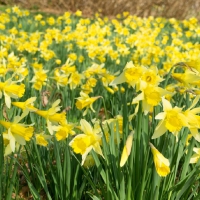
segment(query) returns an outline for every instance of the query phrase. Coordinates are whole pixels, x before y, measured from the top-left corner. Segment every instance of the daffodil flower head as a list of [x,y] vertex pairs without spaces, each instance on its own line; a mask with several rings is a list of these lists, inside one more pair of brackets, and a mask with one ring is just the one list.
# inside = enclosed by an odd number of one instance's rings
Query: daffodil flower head
[[156,67],[152,66],[152,67],[146,70],[144,70],[144,73],[142,75],[141,80],[146,82],[148,84],[156,86],[161,82],[164,80],[164,79],[159,76],[158,73],[158,69]]
[[47,135],[42,132],[43,133],[35,134],[36,140],[36,144],[38,144],[38,145],[46,147],[48,144],[48,139],[49,141],[52,137],[53,136]]
[[99,134],[99,129],[92,128],[92,126],[86,121],[87,120],[81,119],[80,123],[81,125],[81,129],[83,133],[76,136],[69,144],[73,149],[74,152],[78,154],[80,153],[82,156],[82,165],[83,165],[87,156],[91,150],[93,150],[97,153],[103,157],[104,157],[100,146],[102,134],[100,132]]
[[29,112],[34,112],[38,109],[33,106],[34,101],[35,103],[36,97],[32,97],[28,99],[24,102],[12,102],[12,106],[13,105],[17,107],[22,109],[23,111],[22,118],[26,116],[26,114],[27,116]]
[[100,99],[100,96],[94,97],[89,97],[89,95],[83,92],[80,93],[81,97],[78,97],[76,103],[76,107],[80,110],[84,109],[85,107],[86,109],[83,114],[84,117],[86,115],[89,108],[94,112],[96,111],[93,108],[93,104],[99,97]]
[[57,69],[54,71],[54,75],[53,79],[55,80],[57,84],[57,86],[58,90],[60,86],[63,87],[67,85],[68,83],[68,75],[61,73],[61,70]]
[[119,76],[110,83],[111,86],[114,85],[120,84],[125,82],[129,83],[132,87],[136,87],[134,86],[139,83],[142,75],[146,69],[145,67],[139,66],[134,66],[132,61],[130,62],[128,62],[123,71]]
[[41,116],[47,120],[47,126],[50,133],[52,135],[54,131],[56,131],[60,128],[57,126],[60,122],[61,123],[66,120],[66,114],[65,112],[59,113],[56,112],[60,111],[60,106],[58,106],[60,102],[60,99],[59,99],[57,100],[53,103],[51,108],[50,109],[46,111],[42,110],[36,110],[35,113]]
[[69,85],[70,85],[70,89],[72,90],[76,88],[77,86],[81,84],[81,79],[85,78],[82,76],[84,75],[77,73],[79,72],[76,72],[72,73],[68,81]]
[[[11,104],[11,98],[17,99],[18,98],[23,96],[25,91],[25,85],[23,84],[19,84],[21,85],[16,84],[16,82],[11,80],[12,79],[8,79],[8,80],[4,82],[0,82],[0,97],[1,99],[3,94],[4,94],[6,106],[9,108],[10,108]],[[17,82],[22,81],[20,80],[18,81]]]
[[159,176],[165,177],[166,176],[170,173],[170,167],[169,167],[170,165],[169,160],[164,157],[153,145],[154,144],[150,143],[149,144],[151,148],[151,151],[153,155],[153,158],[156,170]]
[[172,77],[181,83],[185,86],[189,88],[191,87],[190,84],[196,84],[194,83],[200,81],[200,76],[192,71],[187,69],[184,73],[172,73]]
[[64,140],[68,137],[69,133],[70,135],[74,135],[76,133],[73,131],[74,125],[72,124],[70,124],[66,121],[63,122],[62,121],[55,135],[57,140],[60,141],[60,140]]
[[183,126],[187,126],[188,124],[187,118],[183,115],[182,110],[182,108],[176,107],[172,108],[172,106],[169,101],[164,98],[162,98],[163,110],[165,111],[160,113],[155,117],[155,119],[159,119],[161,120],[155,129],[152,139],[153,139],[157,138],[161,136],[168,130],[173,133],[176,137]]
[[158,105],[161,101],[163,96],[168,95],[166,94],[171,94],[171,93],[157,86],[152,85],[145,83],[147,82],[141,81],[140,84],[140,89],[142,92],[132,100],[132,104],[138,104],[140,100],[141,102],[142,100],[142,107],[145,115],[149,113],[153,108],[153,107]]
[[33,88],[37,90],[41,90],[43,85],[46,85],[47,78],[47,74],[48,70],[38,69],[40,70],[35,70],[35,74],[33,78],[30,82],[31,82],[35,83],[33,84]]
[[[32,126],[26,127],[27,125],[22,124],[18,123],[22,118],[21,116],[16,116],[13,122],[8,122],[1,120],[0,119],[0,124],[6,128],[7,130],[7,134],[6,139],[10,140],[9,141],[10,147],[13,153],[15,150],[15,144],[16,142],[21,145],[25,145],[26,143],[26,141],[30,141],[31,137],[32,139],[34,129],[33,128]],[[5,138],[5,135],[4,136]]]
[[74,64],[74,61],[73,61],[68,58],[65,64],[61,67],[61,71],[63,72],[68,76],[73,73],[76,72],[76,68]]

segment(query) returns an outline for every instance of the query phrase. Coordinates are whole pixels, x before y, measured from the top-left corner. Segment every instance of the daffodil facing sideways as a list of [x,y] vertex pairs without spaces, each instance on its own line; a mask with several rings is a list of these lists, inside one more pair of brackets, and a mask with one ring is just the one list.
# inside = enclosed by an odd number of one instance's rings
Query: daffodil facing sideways
[[29,114],[29,112],[34,112],[38,109],[33,106],[34,101],[35,103],[36,97],[32,97],[28,99],[24,102],[12,102],[12,106],[13,105],[17,107],[22,109],[23,111],[21,118],[22,116],[22,118]]
[[73,149],[74,152],[82,155],[82,162],[81,164],[83,165],[87,156],[91,150],[93,150],[104,158],[103,153],[102,155],[101,146],[100,148],[102,134],[99,132],[99,128],[96,129],[91,126],[86,120],[82,119],[81,119],[80,123],[81,125],[81,129],[83,133],[76,136],[69,144]]
[[46,147],[48,144],[48,139],[49,141],[52,137],[52,136],[44,134],[45,133],[38,133],[40,134],[35,134],[36,140],[36,144],[42,146]]
[[53,132],[58,130],[59,129],[58,124],[61,123],[66,120],[66,114],[65,112],[59,113],[56,112],[60,111],[60,106],[57,105],[60,103],[60,99],[59,99],[57,100],[53,103],[51,108],[50,109],[46,111],[40,110],[36,110],[35,113],[41,116],[47,120],[47,126],[49,131],[52,136],[53,134]]
[[125,67],[122,73],[110,83],[111,86],[119,84],[126,82],[132,86],[133,87],[135,87],[135,85],[139,84],[139,83],[141,79],[142,75],[146,69],[145,67],[139,66],[135,66],[132,61],[130,62],[128,62]]
[[120,167],[124,166],[124,165],[126,162],[131,152],[132,147],[133,139],[134,132],[132,131],[129,135],[126,141],[126,143],[123,149],[123,150],[120,162]]
[[156,170],[159,176],[165,177],[166,176],[170,173],[170,167],[169,167],[170,165],[169,160],[164,157],[154,146],[152,143],[149,143],[150,147],[151,147],[151,151],[153,155],[153,158]]
[[94,110],[92,104],[93,106],[93,104],[97,99],[101,97],[102,96],[93,97],[89,97],[89,95],[83,92],[80,93],[81,97],[78,97],[76,103],[76,107],[80,110],[84,109],[85,107],[86,109],[83,114],[84,117],[86,115],[89,108],[94,112],[96,111]]
[[[23,117],[17,116],[16,115],[13,122],[8,122],[1,120],[0,119],[0,124],[8,130],[3,134],[4,140],[5,138],[8,142],[9,141],[7,146],[5,150],[5,153],[6,155],[10,153],[15,151],[16,142],[20,145],[25,145],[26,143],[26,141],[30,141],[31,137],[32,139],[34,128],[30,125],[26,125],[18,123],[22,118]],[[27,127],[28,126],[30,127]]]
[[157,138],[161,136],[168,130],[175,136],[176,136],[176,141],[178,138],[178,134],[181,129],[185,126],[187,127],[188,125],[188,121],[184,114],[182,112],[182,108],[176,107],[172,108],[172,106],[169,101],[164,98],[162,98],[163,109],[164,111],[155,116],[155,119],[159,119],[162,121],[160,121],[155,129],[152,139],[153,139]]
[[25,85],[23,84],[19,84],[19,85],[15,83],[22,81],[20,80],[16,81],[12,81],[11,77],[10,79],[9,79],[4,82],[0,82],[0,99],[2,98],[3,94],[4,94],[6,106],[9,108],[10,108],[11,104],[11,98],[17,99],[18,98],[23,96],[25,91]]
[[196,85],[197,82],[197,86],[199,81],[200,81],[200,77],[199,74],[195,73],[195,72],[188,69],[186,69],[184,73],[172,73],[172,77],[184,85],[185,87],[190,88],[192,87],[189,85],[193,84],[191,85]]
[[196,154],[193,154],[190,160],[190,163],[197,163],[199,161],[200,157],[200,148],[198,148],[194,147],[193,150],[195,153]]

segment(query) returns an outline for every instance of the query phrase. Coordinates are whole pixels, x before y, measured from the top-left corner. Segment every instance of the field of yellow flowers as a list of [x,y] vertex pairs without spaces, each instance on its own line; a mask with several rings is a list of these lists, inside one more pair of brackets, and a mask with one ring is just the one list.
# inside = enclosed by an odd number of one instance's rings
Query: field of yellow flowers
[[199,131],[200,127],[200,26],[196,18],[180,21],[173,18],[169,19],[152,17],[144,18],[133,16],[126,12],[118,15],[113,19],[96,15],[89,18],[83,18],[81,10],[74,13],[66,12],[61,16],[50,16],[46,14],[32,14],[15,6],[0,13],[0,104],[1,108],[0,117],[0,199],[8,200],[13,199],[84,200],[147,200],[196,200],[200,199],[200,135]]

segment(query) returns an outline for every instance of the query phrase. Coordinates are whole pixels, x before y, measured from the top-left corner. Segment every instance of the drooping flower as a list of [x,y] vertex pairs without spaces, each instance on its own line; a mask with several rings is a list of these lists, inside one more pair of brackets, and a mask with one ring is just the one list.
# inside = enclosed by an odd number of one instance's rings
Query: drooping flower
[[102,134],[99,131],[99,129],[92,128],[92,127],[86,120],[82,119],[81,120],[80,122],[81,126],[81,130],[82,130],[84,134],[80,134],[75,137],[69,144],[73,149],[74,152],[78,154],[80,153],[82,156],[82,165],[83,165],[88,154],[91,150],[93,150],[97,153],[103,157],[104,157],[100,147]]
[[164,157],[153,145],[154,144],[150,143],[149,144],[151,148],[151,151],[153,155],[153,158],[156,170],[159,175],[160,176],[164,177],[168,175],[170,172],[170,167],[169,167],[170,165],[169,160]]

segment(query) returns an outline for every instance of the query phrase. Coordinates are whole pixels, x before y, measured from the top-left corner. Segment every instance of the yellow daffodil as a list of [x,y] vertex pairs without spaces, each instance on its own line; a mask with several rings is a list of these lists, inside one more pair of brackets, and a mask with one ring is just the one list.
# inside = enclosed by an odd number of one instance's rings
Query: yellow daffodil
[[146,69],[147,68],[135,66],[134,65],[132,61],[130,62],[128,62],[125,67],[123,71],[119,76],[120,77],[118,77],[111,82],[110,85],[115,85],[120,84],[126,82],[128,83],[133,87],[140,82],[142,75]]
[[36,98],[37,97],[32,97],[28,99],[24,102],[12,102],[12,106],[13,105],[17,107],[22,109],[23,111],[22,118],[26,116],[26,114],[27,116],[29,112],[34,112],[38,109],[33,106],[33,102],[35,102]]
[[78,97],[76,103],[76,107],[80,110],[84,109],[85,107],[86,109],[83,114],[84,117],[86,115],[89,108],[94,112],[96,111],[94,110],[92,105],[99,97],[100,99],[100,96],[96,97],[89,97],[89,95],[83,92],[80,93],[81,97]]
[[66,74],[62,74],[60,70],[56,69],[54,73],[54,77],[52,78],[56,81],[58,90],[60,86],[63,87],[67,85],[68,83],[68,76]]
[[104,74],[105,74],[106,70],[104,67],[104,64],[99,65],[95,63],[90,67],[86,69],[88,70],[84,71],[84,75],[87,79],[88,78],[94,75],[99,75],[100,76]]
[[158,69],[155,67],[153,66],[149,68],[150,69],[145,70],[143,74],[142,75],[141,80],[145,82],[146,82],[146,84],[154,86],[156,86],[161,82],[164,80],[164,79],[159,76],[158,73]]
[[60,140],[64,140],[68,137],[69,133],[70,135],[74,135],[76,133],[73,131],[74,125],[72,124],[70,124],[66,121],[62,122],[61,121],[59,128],[58,126],[58,130],[57,130],[55,135],[57,140],[60,141]]
[[41,133],[39,134],[35,134],[36,140],[36,144],[38,144],[38,145],[46,147],[48,144],[48,140],[49,140],[53,137],[51,136],[43,134],[45,133]]
[[68,76],[72,73],[76,72],[76,68],[73,61],[72,61],[68,58],[65,64],[60,68],[63,73],[64,71],[64,74]]
[[[13,122],[8,122],[1,120],[0,119],[0,124],[6,128],[8,133],[4,134],[4,138],[5,136],[8,141],[9,139],[9,146],[13,153],[15,150],[15,144],[16,142],[21,145],[25,145],[26,143],[26,141],[30,141],[31,137],[32,139],[34,129],[33,128],[32,126],[28,127],[26,127],[26,125],[18,123],[22,118],[23,117],[17,116],[16,115]],[[9,152],[9,149],[8,150]]]
[[41,90],[43,85],[46,85],[47,78],[47,74],[48,70],[44,70],[42,69],[37,71],[35,71],[35,74],[33,78],[30,82],[31,82],[35,83],[33,84],[33,88],[37,90]]
[[153,155],[153,158],[156,170],[159,176],[165,177],[166,176],[170,173],[170,167],[169,167],[170,165],[169,160],[164,157],[153,145],[154,144],[149,143],[150,147],[151,147],[151,151]]
[[172,73],[172,77],[181,83],[185,86],[190,88],[191,87],[190,84],[194,84],[198,81],[200,81],[200,76],[196,73],[192,72],[194,71],[189,70],[185,70],[185,72],[183,73]]
[[141,81],[140,88],[140,89],[142,92],[136,97],[132,100],[132,104],[136,104],[140,102],[138,101],[142,101],[142,107],[145,115],[150,112],[153,108],[153,107],[158,105],[162,99],[162,97],[168,94],[172,94],[171,93],[159,87],[152,85],[145,83],[147,82]]
[[17,85],[16,82],[15,82],[10,79],[8,79],[8,80],[4,82],[0,82],[0,97],[1,99],[3,94],[4,94],[6,106],[9,108],[10,108],[11,104],[11,98],[12,98],[16,99],[23,96],[25,91],[25,85],[23,84]]
[[69,85],[70,85],[70,89],[72,90],[76,88],[77,86],[81,84],[81,79],[83,79],[83,75],[78,73],[79,72],[75,72],[73,73],[72,73],[68,81]]
[[65,112],[59,113],[56,112],[60,111],[60,106],[57,105],[60,103],[60,99],[59,99],[57,100],[53,103],[51,108],[50,109],[46,111],[40,110],[39,109],[35,111],[35,113],[41,116],[47,120],[47,126],[49,131],[52,136],[53,132],[58,130],[58,123],[61,123],[66,120],[66,114]]
[[164,112],[159,113],[155,118],[155,119],[159,119],[161,120],[155,129],[152,139],[153,139],[157,138],[161,136],[168,130],[173,133],[176,137],[176,139],[179,132],[182,128],[183,126],[187,126],[188,125],[187,118],[183,115],[182,110],[181,108],[177,107],[172,108],[172,107],[169,101],[163,98],[162,99],[163,108]]
[[99,134],[99,129],[93,129],[92,127],[86,120],[82,119],[81,120],[80,122],[81,126],[81,130],[82,130],[84,134],[80,134],[75,137],[69,144],[73,149],[74,152],[78,154],[80,153],[82,156],[82,165],[83,165],[88,154],[91,150],[93,150],[97,153],[103,157],[104,157],[102,153],[100,145],[101,143],[101,138],[102,136],[100,132]]

